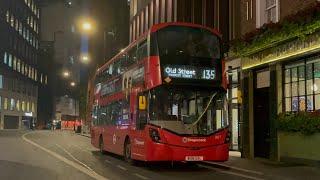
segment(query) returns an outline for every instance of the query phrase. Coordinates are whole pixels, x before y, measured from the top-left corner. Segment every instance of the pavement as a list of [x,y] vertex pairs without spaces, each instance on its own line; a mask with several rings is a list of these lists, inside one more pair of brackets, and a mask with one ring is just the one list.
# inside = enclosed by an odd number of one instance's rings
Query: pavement
[[101,155],[96,148],[92,147],[90,143],[90,138],[76,134],[71,131],[61,131],[0,131],[0,180],[13,179],[30,179],[34,180],[41,179],[56,179],[60,180],[69,179],[105,179],[116,180],[127,179],[131,180],[164,179],[181,179],[185,180],[192,179],[224,179],[228,180],[249,179],[257,180],[270,179],[320,179],[320,169],[316,167],[304,166],[300,165],[276,164],[261,160],[252,160],[242,159],[238,157],[237,153],[232,153],[229,161],[223,163],[205,162],[194,165],[190,165],[183,163],[151,163],[141,163],[137,166],[132,166],[123,161],[122,157],[111,154]]

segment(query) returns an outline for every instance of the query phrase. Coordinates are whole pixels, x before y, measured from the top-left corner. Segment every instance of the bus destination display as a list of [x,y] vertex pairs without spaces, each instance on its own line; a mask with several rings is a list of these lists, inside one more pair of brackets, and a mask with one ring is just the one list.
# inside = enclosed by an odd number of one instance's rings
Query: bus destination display
[[168,65],[164,67],[164,76],[167,77],[178,78],[191,79],[195,79],[214,80],[215,78],[215,69],[207,68],[201,68],[193,66],[188,66],[180,65],[182,66],[172,65]]

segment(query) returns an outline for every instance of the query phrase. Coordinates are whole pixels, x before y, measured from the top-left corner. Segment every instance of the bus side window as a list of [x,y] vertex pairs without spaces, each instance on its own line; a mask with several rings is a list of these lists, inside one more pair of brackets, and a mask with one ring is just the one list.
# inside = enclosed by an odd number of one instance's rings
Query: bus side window
[[138,102],[137,108],[138,106],[137,111],[137,118],[136,125],[138,130],[143,130],[145,126],[147,123],[147,96],[145,95],[138,95],[137,104]]
[[145,40],[139,44],[137,55],[138,55],[138,60],[142,60],[143,58],[147,57],[147,40]]

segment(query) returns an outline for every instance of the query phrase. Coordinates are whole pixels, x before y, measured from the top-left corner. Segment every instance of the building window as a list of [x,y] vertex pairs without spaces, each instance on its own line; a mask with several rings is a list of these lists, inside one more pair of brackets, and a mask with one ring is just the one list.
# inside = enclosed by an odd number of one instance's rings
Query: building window
[[32,106],[31,108],[33,113],[35,113],[35,103],[32,103],[31,107]]
[[16,101],[12,98],[11,98],[10,103],[10,110],[13,111],[16,105],[15,102]]
[[8,61],[8,66],[11,67],[12,67],[12,55],[10,53],[9,55],[8,58],[9,56]]
[[26,105],[26,111],[29,112],[30,112],[30,102],[27,102]]
[[3,89],[3,75],[0,75],[0,89]]
[[4,59],[3,60],[4,64],[7,64],[8,62],[8,55],[6,51],[4,54]]
[[262,26],[263,24],[272,22],[275,23],[279,21],[279,0],[259,0],[257,1],[256,2],[256,9],[257,11],[256,16],[257,21],[256,22],[256,27],[258,28]]
[[266,18],[267,22],[277,22],[277,0],[266,0]]
[[16,105],[16,110],[19,111],[20,111],[20,100],[17,100]]
[[6,20],[8,24],[10,20],[10,14],[8,10],[6,13]]
[[8,98],[4,98],[4,102],[3,107],[4,110],[8,110]]
[[26,109],[25,105],[25,101],[22,101],[21,105],[21,109],[24,113]]
[[309,112],[319,110],[320,108],[320,57],[310,60],[306,60],[302,62],[286,65],[284,71],[284,108],[286,112],[309,111]]

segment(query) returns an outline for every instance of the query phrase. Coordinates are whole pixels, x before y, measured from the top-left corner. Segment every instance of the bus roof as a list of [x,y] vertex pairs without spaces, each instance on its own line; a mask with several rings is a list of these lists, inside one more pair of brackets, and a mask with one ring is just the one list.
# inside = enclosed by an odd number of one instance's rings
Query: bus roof
[[162,23],[153,25],[152,27],[137,39],[131,43],[125,48],[120,52],[108,61],[97,70],[96,75],[100,74],[102,72],[107,68],[109,64],[113,63],[118,57],[126,53],[131,47],[136,45],[139,42],[147,37],[149,33],[154,33],[166,27],[171,26],[182,26],[199,28],[206,29],[210,31],[216,35],[221,38],[222,36],[220,32],[217,29],[211,28],[201,25],[191,23],[181,22],[169,22],[167,23]]

